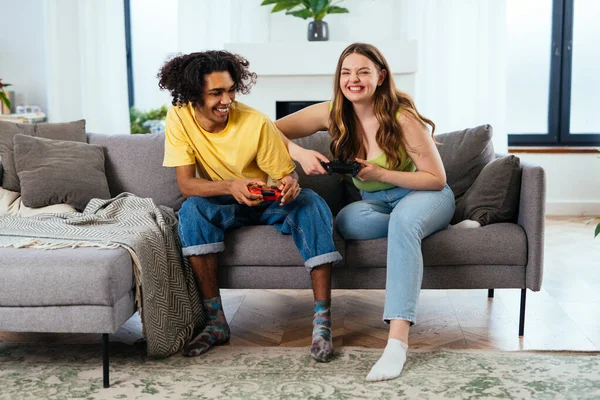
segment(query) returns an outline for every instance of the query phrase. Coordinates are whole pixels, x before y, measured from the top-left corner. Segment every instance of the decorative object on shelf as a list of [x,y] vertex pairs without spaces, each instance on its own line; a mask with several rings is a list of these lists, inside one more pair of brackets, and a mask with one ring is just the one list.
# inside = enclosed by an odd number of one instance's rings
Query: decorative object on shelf
[[334,14],[349,13],[348,9],[336,5],[344,0],[332,1],[334,0],[264,0],[260,6],[275,4],[271,12],[273,13],[286,10],[286,15],[290,15],[304,19],[313,18],[314,20],[309,23],[307,35],[309,41],[327,41],[329,38],[329,31],[327,22],[323,21],[324,17],[329,14]]
[[158,133],[164,132],[165,128],[165,121],[168,109],[164,104],[163,106],[157,109],[152,109],[146,112],[144,112],[134,107],[130,107],[130,120],[131,134]]
[[11,98],[14,98],[14,92],[5,90],[6,87],[12,86],[12,84],[7,83],[3,83],[0,77],[0,106],[1,114],[10,114],[11,110]]

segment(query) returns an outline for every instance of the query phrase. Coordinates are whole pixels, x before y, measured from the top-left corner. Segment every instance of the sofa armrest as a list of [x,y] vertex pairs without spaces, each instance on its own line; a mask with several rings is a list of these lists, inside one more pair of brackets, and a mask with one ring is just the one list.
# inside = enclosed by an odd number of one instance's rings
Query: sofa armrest
[[521,190],[519,206],[518,224],[525,230],[528,250],[526,272],[526,287],[534,291],[539,291],[541,287],[543,272],[544,242],[545,214],[546,192],[546,182],[545,171],[541,166],[521,161],[522,178],[521,181]]

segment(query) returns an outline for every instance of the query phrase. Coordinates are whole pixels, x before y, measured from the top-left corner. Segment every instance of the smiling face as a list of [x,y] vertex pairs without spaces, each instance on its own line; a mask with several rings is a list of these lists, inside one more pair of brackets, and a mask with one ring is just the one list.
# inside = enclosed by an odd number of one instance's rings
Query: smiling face
[[230,107],[235,99],[235,85],[228,71],[220,71],[205,75],[204,79],[205,83],[203,97],[203,104],[196,106],[196,117],[198,122],[202,128],[209,132],[215,133],[220,132],[225,128],[227,124]]
[[344,96],[353,103],[359,103],[370,102],[378,87],[383,81],[387,73],[387,70],[381,70],[368,58],[361,54],[355,53],[351,53],[343,60],[341,68],[339,85]]

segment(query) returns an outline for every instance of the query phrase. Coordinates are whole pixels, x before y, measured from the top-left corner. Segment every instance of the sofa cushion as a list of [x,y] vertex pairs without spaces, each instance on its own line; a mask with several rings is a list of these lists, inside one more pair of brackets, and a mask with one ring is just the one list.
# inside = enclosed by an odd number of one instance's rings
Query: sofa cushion
[[445,168],[448,184],[453,192],[457,201],[468,189],[473,183],[483,168],[494,159],[494,150],[492,140],[492,127],[489,125],[481,125],[473,128],[436,135],[435,139],[439,142],[438,149]]
[[74,305],[101,305],[110,306],[134,288],[133,268],[131,258],[128,251],[124,249],[74,248],[51,250],[28,248],[9,248],[1,248],[0,267],[0,306],[5,307]]
[[456,210],[452,223],[457,223],[463,220],[475,220],[482,226],[494,223],[505,222],[516,222],[518,214],[521,180],[520,159],[512,154],[495,160],[485,166],[473,184],[457,203]]
[[[344,204],[344,184],[341,176],[336,174],[332,175],[309,175],[305,174],[300,164],[296,162],[296,171],[299,177],[299,182],[300,186],[314,190],[317,193],[326,201],[335,216]],[[317,151],[326,156],[330,156],[330,151],[329,147],[331,140],[329,133],[325,131],[320,131],[310,136],[298,139],[292,141],[304,148]]]
[[[225,251],[219,254],[219,265],[226,266],[303,266],[304,262],[290,235],[284,235],[278,232],[275,227],[266,225],[243,227],[229,231],[225,234]],[[344,258],[344,243],[341,237],[336,232],[334,235],[334,242],[338,251]],[[343,265],[343,261],[336,264],[337,265]]]
[[162,167],[164,152],[164,134],[107,135],[88,133],[89,143],[104,146],[106,159],[106,174],[111,195],[115,196],[123,192],[129,192],[138,196],[152,198],[157,205],[164,205],[179,210],[184,199],[177,184],[175,168]]
[[43,207],[56,204],[68,204],[78,210],[83,211],[92,198],[109,199],[110,195],[104,169],[104,155],[102,147],[78,142],[46,139],[18,134],[14,138],[14,153],[15,167],[21,184],[21,202],[28,207]]
[[19,134],[57,140],[65,140],[79,142],[86,142],[85,125],[85,120],[72,121],[74,122],[61,123],[22,124],[4,121],[0,121],[0,156],[3,168],[1,183],[4,188],[11,191],[20,192],[20,188],[19,179],[15,167],[13,155],[13,139],[15,135]]
[[[527,240],[523,228],[518,225],[510,223],[498,223],[474,229],[454,229],[440,231],[424,239],[422,243],[422,251],[425,266],[491,265],[512,265],[523,266],[527,264]],[[387,239],[380,239],[359,241],[349,240],[346,245],[346,267],[385,267],[387,254]]]

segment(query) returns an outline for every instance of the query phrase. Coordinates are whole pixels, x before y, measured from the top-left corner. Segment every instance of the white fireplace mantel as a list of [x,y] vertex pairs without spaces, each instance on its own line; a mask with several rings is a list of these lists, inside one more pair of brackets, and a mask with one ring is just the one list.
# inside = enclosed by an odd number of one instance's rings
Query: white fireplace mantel
[[[259,43],[232,43],[224,45],[226,50],[239,54],[250,62],[250,70],[258,75],[257,83],[249,95],[239,96],[239,100],[267,114],[270,118],[275,119],[275,101],[320,101],[332,99],[333,77],[339,56],[350,43],[344,42],[328,42]],[[392,42],[373,43],[386,57],[398,88],[414,96],[415,82],[415,74],[417,70],[417,41],[394,41]]]

